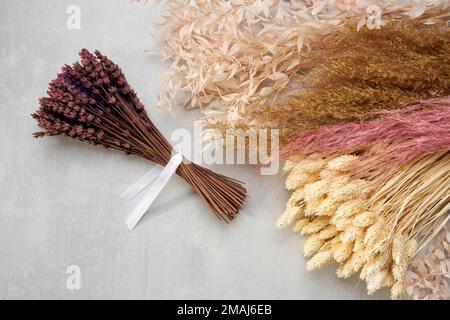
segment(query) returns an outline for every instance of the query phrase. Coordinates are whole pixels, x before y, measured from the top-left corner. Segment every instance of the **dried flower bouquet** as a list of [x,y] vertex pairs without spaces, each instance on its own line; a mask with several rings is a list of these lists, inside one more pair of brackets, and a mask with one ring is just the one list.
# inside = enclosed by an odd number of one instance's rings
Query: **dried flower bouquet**
[[446,224],[450,217],[450,191],[448,184],[450,177],[449,165],[450,161],[450,99],[446,97],[418,102],[408,109],[390,112],[381,119],[364,124],[343,124],[306,131],[282,153],[290,158],[285,164],[286,188],[293,191],[285,212],[278,221],[278,226],[282,228],[293,224],[295,232],[309,236],[304,248],[305,256],[312,257],[307,266],[307,270],[314,270],[334,261],[340,264],[336,274],[345,279],[357,272],[366,283],[369,295],[384,287],[391,287],[393,300],[404,295],[408,286],[406,272],[413,258]]
[[270,99],[262,99],[249,105],[240,114],[239,122],[225,120],[217,122],[213,118],[210,122],[211,129],[218,129],[224,133],[227,129],[272,128],[281,128],[281,143],[285,144],[293,140],[303,131],[311,128],[348,121],[365,121],[377,117],[382,110],[390,110],[405,106],[419,99],[450,95],[450,30],[442,25],[418,26],[416,21],[389,24],[378,30],[363,29],[357,32],[347,28],[339,40],[311,53],[304,61],[296,76],[296,80],[300,89],[289,93],[287,97],[280,98],[274,102]]
[[[81,63],[77,62],[72,66],[66,65],[56,79],[49,84],[48,97],[43,97],[40,101],[40,108],[32,115],[43,130],[34,134],[36,138],[47,136],[65,136],[79,141],[114,149],[149,160],[160,165],[165,166],[175,153],[170,144],[149,118],[144,106],[140,101],[135,92],[128,83],[121,69],[107,57],[96,51],[94,55],[85,49],[80,52]],[[229,222],[236,216],[243,205],[246,197],[246,190],[242,184],[235,180],[215,173],[198,165],[185,161],[178,167],[177,174],[185,180],[199,195],[206,203],[217,217],[225,222]]]
[[375,6],[379,9],[382,24],[414,18],[418,22],[434,23],[443,20],[450,15],[449,0],[426,0],[419,3],[404,1],[376,0],[358,1],[354,0],[342,1],[329,0],[321,1],[242,0],[236,1],[203,0],[197,1],[169,0],[165,2],[168,12],[160,26],[163,36],[163,56],[171,61],[171,74],[165,90],[160,94],[159,106],[170,106],[179,92],[185,93],[182,104],[190,108],[202,108],[209,122],[213,124],[221,122],[232,128],[246,125],[255,126],[252,117],[256,111],[253,104],[261,99],[274,98],[287,87],[291,79],[296,76],[309,54],[329,43],[333,43],[341,37],[341,33],[349,29],[354,33],[360,28],[374,23],[368,8]]

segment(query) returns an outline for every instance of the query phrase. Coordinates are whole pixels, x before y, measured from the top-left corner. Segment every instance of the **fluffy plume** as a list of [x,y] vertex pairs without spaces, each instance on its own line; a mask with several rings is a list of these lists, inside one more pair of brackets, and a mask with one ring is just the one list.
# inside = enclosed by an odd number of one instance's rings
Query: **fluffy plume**
[[[324,126],[304,132],[294,141],[288,145],[281,151],[281,155],[285,157],[290,154],[295,153],[303,155],[316,155],[327,156],[352,153],[361,154],[357,159],[365,164],[360,166],[365,175],[370,171],[372,176],[387,175],[403,164],[437,152],[443,152],[450,151],[450,96],[430,99],[420,101],[407,108],[384,113],[382,118],[364,124],[356,123],[348,123],[330,126]],[[348,170],[352,164],[350,160],[345,160],[349,165]]]
[[[346,30],[356,31],[366,27],[370,29],[382,27],[389,23],[413,19],[418,23],[434,24],[445,20],[449,15],[448,0],[426,0],[417,2],[382,0],[337,0],[312,1],[296,0],[287,1],[277,0],[244,0],[235,1],[209,0],[195,1],[169,0],[164,2],[168,11],[162,22],[157,24],[160,30],[163,57],[172,62],[167,85],[160,95],[158,105],[163,106],[171,106],[177,98],[181,96],[181,103],[188,108],[202,108],[209,122],[214,126],[225,128],[230,126],[234,128],[244,125],[252,125],[246,115],[254,110],[252,103],[266,98],[275,99],[284,90],[290,88],[291,81],[307,63],[309,54],[329,43],[335,43]],[[373,12],[374,7],[380,10]]]
[[349,30],[343,34],[341,39],[332,43],[325,48],[311,53],[297,76],[299,90],[295,92],[286,92],[288,96],[275,101],[263,99],[251,104],[239,113],[239,120],[230,119],[217,123],[213,121],[212,127],[220,130],[238,128],[244,129],[255,128],[281,128],[281,141],[283,145],[295,139],[302,131],[320,126],[341,123],[347,121],[367,121],[380,116],[380,111],[398,109],[418,100],[450,94],[450,34],[448,28],[441,26],[417,27],[415,22],[392,24],[376,30],[363,30],[356,32]]

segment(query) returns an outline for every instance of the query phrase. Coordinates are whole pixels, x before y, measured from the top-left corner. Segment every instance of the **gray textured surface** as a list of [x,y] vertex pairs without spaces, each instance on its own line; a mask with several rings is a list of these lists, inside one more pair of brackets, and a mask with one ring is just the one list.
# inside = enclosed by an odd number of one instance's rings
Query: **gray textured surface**
[[[175,118],[165,111],[152,108],[159,87],[155,77],[166,68],[157,59],[149,57],[144,51],[153,48],[149,33],[162,10],[153,5],[131,4],[126,0],[79,1],[45,0],[2,0],[0,4],[0,111],[0,204],[0,299],[28,298],[73,299],[89,298],[200,299],[362,299],[366,298],[364,284],[356,279],[345,281],[337,279],[332,268],[313,273],[306,273],[300,248],[304,241],[288,231],[277,231],[274,227],[277,217],[284,207],[289,194],[283,190],[280,177],[256,177],[254,169],[241,166],[218,166],[216,170],[245,181],[248,185],[250,196],[248,204],[239,217],[229,226],[219,223],[203,204],[179,178],[173,180],[135,231],[128,231],[124,222],[132,207],[117,197],[121,192],[150,168],[150,164],[142,160],[56,138],[34,141],[30,135],[37,129],[29,114],[35,110],[38,101],[62,64],[74,61],[80,47],[99,48],[120,64],[159,127],[166,133],[178,127],[190,128],[197,114],[178,111]],[[66,9],[72,3],[82,8],[81,31],[69,31],[66,26]],[[81,269],[82,285],[80,291],[70,291],[66,286],[66,267],[77,264]],[[385,299],[385,293],[375,297]]]

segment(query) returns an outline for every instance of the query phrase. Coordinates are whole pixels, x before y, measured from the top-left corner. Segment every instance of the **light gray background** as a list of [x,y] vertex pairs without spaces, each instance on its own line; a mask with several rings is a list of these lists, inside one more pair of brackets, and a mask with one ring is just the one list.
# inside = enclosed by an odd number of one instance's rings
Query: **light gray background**
[[[165,110],[158,110],[153,107],[160,85],[155,78],[167,68],[159,59],[150,56],[144,51],[159,49],[149,35],[163,10],[154,4],[132,4],[125,0],[70,0],[1,0],[0,5],[0,216],[0,299],[30,298],[35,299],[283,299],[367,299],[364,283],[355,278],[348,281],[339,280],[334,273],[335,266],[307,274],[301,250],[304,240],[289,231],[276,231],[275,224],[289,196],[283,189],[281,176],[257,177],[256,169],[243,166],[219,166],[214,169],[247,182],[250,196],[246,207],[230,226],[220,223],[187,185],[178,178],[173,179],[135,231],[130,232],[124,223],[132,207],[117,196],[152,166],[146,161],[59,138],[49,138],[37,141],[30,136],[38,129],[29,115],[38,107],[38,99],[45,94],[48,82],[53,79],[63,64],[75,61],[80,48],[99,49],[112,58],[122,67],[158,126],[166,134],[179,127],[191,128],[199,113],[177,109],[175,117]],[[68,31],[66,9],[72,3],[82,8],[81,31]],[[82,286],[80,291],[69,291],[66,286],[68,265],[77,265],[81,267]],[[374,297],[388,298],[386,291]]]

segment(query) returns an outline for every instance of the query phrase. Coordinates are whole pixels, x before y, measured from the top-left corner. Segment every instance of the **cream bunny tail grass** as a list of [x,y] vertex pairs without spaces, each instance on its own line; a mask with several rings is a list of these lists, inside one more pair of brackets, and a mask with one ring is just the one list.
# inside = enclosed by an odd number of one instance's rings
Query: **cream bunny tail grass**
[[441,153],[427,156],[401,166],[395,173],[388,176],[376,189],[372,188],[370,179],[362,177],[355,178],[350,174],[353,167],[360,164],[356,155],[345,155],[314,160],[293,156],[285,165],[286,187],[293,192],[288,202],[286,211],[278,221],[278,228],[293,226],[294,232],[309,236],[304,247],[304,255],[311,258],[307,264],[307,270],[312,271],[334,261],[339,264],[336,276],[346,278],[358,273],[360,278],[366,282],[368,294],[374,294],[377,290],[388,287],[392,289],[392,299],[399,299],[405,294],[407,286],[406,275],[412,259],[445,225],[449,219],[449,210],[450,190],[448,184],[450,177],[448,166],[450,159],[450,153]]

